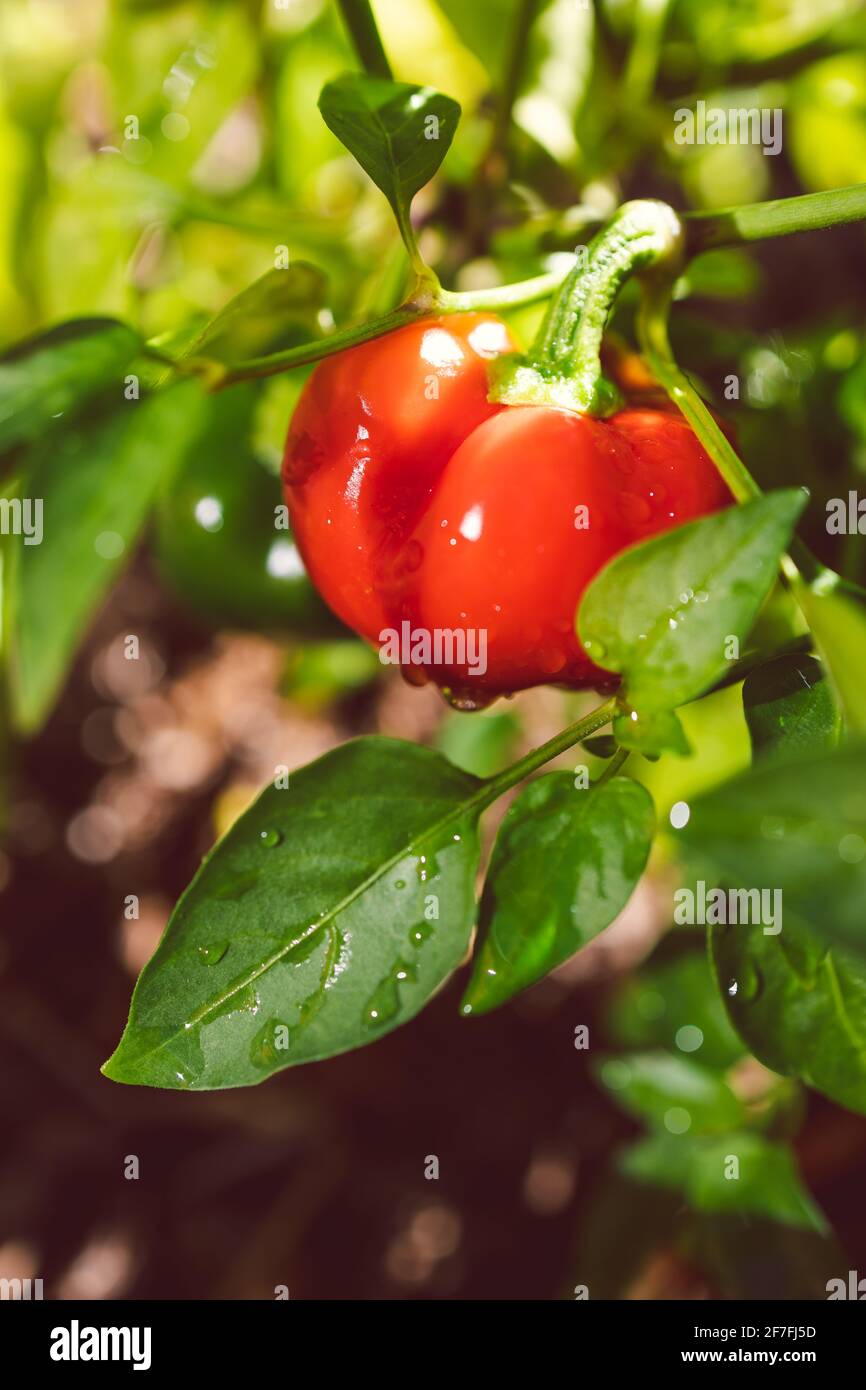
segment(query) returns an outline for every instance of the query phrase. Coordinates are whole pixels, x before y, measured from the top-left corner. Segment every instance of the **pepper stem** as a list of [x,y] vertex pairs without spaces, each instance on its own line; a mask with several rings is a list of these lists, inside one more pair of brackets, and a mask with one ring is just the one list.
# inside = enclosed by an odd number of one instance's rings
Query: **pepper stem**
[[612,219],[589,243],[553,300],[530,353],[524,356],[504,358],[495,375],[492,398],[501,402],[555,405],[598,416],[609,415],[623,404],[617,388],[603,374],[600,358],[602,339],[614,301],[626,280],[635,272],[661,266],[671,275],[682,253],[683,233],[678,217],[667,204],[654,200],[637,200],[622,205]]

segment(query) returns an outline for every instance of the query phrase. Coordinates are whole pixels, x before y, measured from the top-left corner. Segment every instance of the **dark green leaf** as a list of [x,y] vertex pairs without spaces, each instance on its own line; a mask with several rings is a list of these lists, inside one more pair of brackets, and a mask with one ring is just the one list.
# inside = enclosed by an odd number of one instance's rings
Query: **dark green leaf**
[[117,400],[121,402],[124,372],[141,345],[138,335],[122,322],[108,318],[89,318],[65,323],[17,345],[0,359],[0,452],[18,443],[34,441],[57,417],[74,415],[95,395],[111,384],[116,386]]
[[19,536],[13,552],[10,605],[13,628],[10,679],[16,725],[25,732],[35,730],[45,718],[64,678],[80,637],[119,568],[127,560],[160,485],[172,473],[200,427],[208,405],[197,384],[189,383],[124,405],[94,423],[47,440],[34,451],[21,485],[24,496],[44,502],[41,543],[28,544]]
[[231,300],[205,328],[185,355],[208,358],[229,366],[247,358],[283,349],[319,334],[318,316],[326,302],[326,277],[317,267],[298,261],[283,269],[272,269]]
[[600,1079],[612,1093],[612,1098],[627,1111],[642,1118],[652,1126],[671,1129],[671,1133],[706,1134],[725,1130],[739,1125],[744,1119],[744,1108],[722,1077],[688,1058],[664,1052],[651,1052],[629,1055],[599,1063],[596,1068]]
[[474,882],[477,864],[478,783],[427,748],[384,738],[362,738],[343,745],[291,775],[289,787],[270,785],[211,852],[176,907],[160,945],[137,984],[126,1032],[103,1071],[115,1081],[168,1088],[215,1089],[256,1083],[283,1067],[327,1057],[375,1040],[414,1016],[464,957],[475,917]]
[[841,950],[828,951],[813,935],[787,924],[779,936],[765,935],[761,925],[712,926],[709,934],[710,950],[720,989],[732,1021],[751,1051],[767,1066],[784,1075],[796,1077],[854,1111],[866,1113],[866,968],[861,960]]
[[688,823],[677,832],[685,847],[717,882],[780,894],[782,933],[793,927],[814,931],[827,945],[839,945],[866,957],[866,747],[849,746],[818,758],[760,764],[692,803]]
[[745,639],[774,580],[780,560],[805,501],[804,493],[794,489],[772,494],[685,525],[624,551],[600,573],[585,592],[578,616],[580,637],[588,651],[603,667],[625,676],[627,702],[642,713],[669,710],[704,693],[725,671],[730,661],[729,638]]
[[405,235],[408,222],[408,210],[413,196],[435,175],[452,141],[460,115],[459,103],[431,88],[350,74],[325,85],[319,98],[319,109],[327,125],[348,149],[387,198]]
[[611,758],[617,750],[617,740],[611,735],[592,735],[582,741],[582,747],[593,756],[605,760]]
[[566,960],[607,926],[626,904],[646,864],[654,830],[655,815],[651,797],[644,787],[629,778],[615,778],[592,789],[577,789],[571,774],[551,773],[529,783],[508,810],[498,834],[482,897],[480,926],[483,936],[462,1006],[464,1013],[484,1013],[498,1006]]
[[290,531],[276,524],[286,518],[279,481],[261,466],[253,456],[250,436],[258,393],[253,383],[243,383],[208,399],[206,418],[193,447],[187,451],[182,467],[165,482],[154,514],[153,548],[161,574],[186,605],[215,626],[317,636],[345,631],[318,595],[306,573]]
[[778,753],[795,754],[832,747],[838,739],[839,716],[825,671],[820,661],[809,655],[791,655],[773,661],[750,672],[743,685],[743,705],[755,755]]

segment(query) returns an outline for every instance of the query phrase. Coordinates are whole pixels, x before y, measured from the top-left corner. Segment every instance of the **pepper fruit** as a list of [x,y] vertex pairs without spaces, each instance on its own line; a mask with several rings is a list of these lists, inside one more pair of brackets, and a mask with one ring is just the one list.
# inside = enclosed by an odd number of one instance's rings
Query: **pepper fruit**
[[[322,361],[309,379],[290,424],[282,475],[295,536],[312,579],[334,611],[360,634],[379,645],[396,633],[407,679],[436,681],[459,707],[477,707],[502,694],[550,681],[576,688],[615,685],[617,678],[592,663],[575,633],[575,612],[588,582],[619,550],[731,503],[730,493],[687,423],[642,383],[635,405],[626,404],[599,370],[600,330],[596,331],[596,369],[581,382],[572,369],[563,374],[551,345],[557,332],[571,343],[580,313],[565,322],[552,311],[547,320],[547,353],[536,343],[531,359],[520,359],[506,325],[490,314],[452,313],[423,320]],[[437,660],[424,660],[434,649],[417,636],[443,634]],[[491,366],[508,366],[491,398]],[[600,419],[580,407],[587,404],[613,412]],[[464,648],[446,638],[464,633]],[[596,317],[606,321],[607,310],[595,304]]]

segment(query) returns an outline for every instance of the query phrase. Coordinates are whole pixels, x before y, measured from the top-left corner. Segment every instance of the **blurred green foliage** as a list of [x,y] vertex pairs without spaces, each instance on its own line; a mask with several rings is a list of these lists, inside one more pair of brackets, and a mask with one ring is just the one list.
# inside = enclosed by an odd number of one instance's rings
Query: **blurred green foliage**
[[[326,640],[292,646],[283,692],[313,710],[364,689],[379,674],[375,656],[352,640],[334,640],[334,625],[298,572],[290,540],[271,529],[283,437],[304,376],[302,371],[210,398],[188,383],[156,396],[168,373],[141,343],[194,356],[203,339],[222,361],[284,347],[399,303],[409,265],[385,199],[325,125],[316,104],[323,84],[358,66],[335,6],[324,0],[4,0],[0,10],[0,331],[0,393],[24,392],[13,431],[0,405],[5,494],[41,495],[63,544],[6,554],[4,650],[12,673],[12,712],[21,731],[35,731],[59,696],[81,634],[142,535],[179,600],[214,624],[271,628]],[[396,79],[428,84],[460,102],[464,113],[440,173],[412,209],[424,254],[447,286],[468,291],[550,270],[628,196],[661,196],[678,207],[712,208],[866,181],[866,14],[860,0],[540,0],[526,51],[514,55],[521,0],[376,0],[377,17]],[[686,1207],[677,1246],[728,1294],[814,1296],[842,1264],[784,1146],[801,1115],[797,1084],[771,1074],[755,1104],[734,1080],[745,1054],[702,957],[676,941],[616,993],[608,1013],[607,1040],[621,1052],[600,1073],[614,1101],[651,1131],[627,1149],[601,1193],[579,1255],[597,1296],[619,1293]],[[826,535],[824,502],[858,485],[866,471],[864,231],[859,225],[816,241],[797,237],[758,250],[712,251],[691,264],[679,283],[671,330],[678,358],[734,426],[744,458],[763,486],[808,485],[813,496],[804,530],[823,558],[862,582],[866,568],[857,538]],[[693,758],[636,764],[661,813],[745,768],[750,753],[740,691],[730,688],[683,712]],[[770,108],[782,112],[783,148],[773,156],[753,144],[677,144],[676,113],[702,99],[709,106]],[[512,709],[474,719],[449,715],[438,732],[438,747],[466,770],[487,776],[513,756],[523,730]],[[729,1147],[751,1166],[746,1195],[710,1181]],[[132,371],[142,388],[142,415],[105,394],[111,371]],[[64,386],[65,363],[84,337],[94,349],[71,394]],[[516,333],[528,341],[544,306],[512,313]],[[679,1133],[671,1113],[688,1107],[702,1133]],[[635,299],[624,294],[615,327],[629,335]],[[213,320],[239,294],[255,313]],[[782,1050],[764,1060],[814,1080]],[[683,1028],[702,1035],[693,1058],[684,1054]],[[510,123],[495,95],[511,83]],[[860,1093],[857,1087],[826,1087],[843,1100]],[[856,654],[848,683],[863,693]],[[292,266],[293,279],[272,279],[279,264]],[[93,555],[92,528],[110,539]]]

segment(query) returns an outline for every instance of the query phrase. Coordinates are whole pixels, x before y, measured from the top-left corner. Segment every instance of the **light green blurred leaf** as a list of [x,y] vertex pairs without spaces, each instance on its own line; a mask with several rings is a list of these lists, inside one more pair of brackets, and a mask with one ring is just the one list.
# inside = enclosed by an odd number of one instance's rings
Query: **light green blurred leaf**
[[744,1107],[721,1076],[689,1058],[660,1051],[628,1054],[624,1057],[597,1062],[594,1069],[616,1103],[654,1128],[664,1129],[681,1123],[689,1134],[717,1133],[740,1125],[745,1117]]

